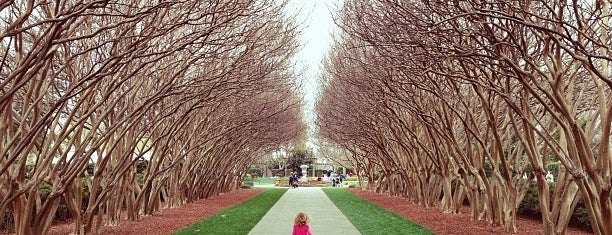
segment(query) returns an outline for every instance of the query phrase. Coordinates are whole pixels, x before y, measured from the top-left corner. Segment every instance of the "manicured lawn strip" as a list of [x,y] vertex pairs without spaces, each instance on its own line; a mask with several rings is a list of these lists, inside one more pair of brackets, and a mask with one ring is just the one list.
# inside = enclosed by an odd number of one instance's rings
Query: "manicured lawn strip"
[[342,188],[328,188],[323,190],[330,199],[351,222],[363,235],[380,234],[435,234],[426,228],[408,220],[403,217],[380,207],[356,196]]
[[250,200],[224,210],[219,212],[208,218],[195,223],[173,233],[174,234],[209,234],[222,235],[247,234],[261,219],[265,214],[279,199],[288,189],[273,189],[267,189],[262,193]]

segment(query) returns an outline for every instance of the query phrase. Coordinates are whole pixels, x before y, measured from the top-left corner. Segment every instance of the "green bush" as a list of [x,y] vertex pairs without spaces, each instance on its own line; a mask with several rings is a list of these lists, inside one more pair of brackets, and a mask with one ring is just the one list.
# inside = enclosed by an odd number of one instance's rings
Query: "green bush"
[[38,186],[38,188],[41,194],[45,193],[48,194],[52,191],[52,187],[49,183],[45,182],[41,182]]
[[136,183],[141,187],[143,186],[144,182],[144,177],[143,173],[136,173],[135,178]]
[[251,182],[251,183],[255,180],[249,176],[245,176],[242,181],[243,183],[247,182]]
[[580,227],[591,229],[591,227],[588,213],[584,204],[581,200],[577,205],[573,215],[572,216],[569,223],[570,225]]
[[546,174],[549,170],[552,173],[555,178],[555,180],[558,176],[559,166],[559,162],[551,162],[553,163],[548,163],[546,166]]
[[[240,187],[243,188],[252,188],[254,185],[253,178],[251,178],[250,176],[248,177],[244,177]],[[248,174],[246,175],[248,176]]]
[[[65,221],[71,220],[72,216],[69,211],[64,197],[59,197],[60,202],[54,218],[54,222]],[[4,213],[4,214],[0,220],[0,231],[7,231],[9,232],[14,231],[14,227],[13,212],[11,208],[7,208]],[[45,182],[41,182],[38,186],[40,197],[42,201],[45,201],[50,194],[53,188],[49,183]],[[82,195],[82,209],[85,210],[87,206],[89,198],[89,191],[86,179],[82,178],[81,184],[83,188]]]
[[[539,202],[538,194],[537,183],[533,183],[530,187],[523,200],[520,204],[518,209],[517,214],[523,216],[540,219],[541,217],[541,210]],[[583,202],[579,201],[577,205],[575,210],[571,216],[569,224],[573,226],[590,229],[591,227],[588,214],[585,207]],[[552,194],[554,191],[554,184],[549,184],[549,188]]]
[[263,175],[263,171],[260,169],[255,167],[251,167],[248,171],[248,174],[246,175],[249,175],[257,177],[262,177]]
[[486,158],[483,164],[483,169],[485,173],[485,174],[487,177],[491,177],[492,173],[492,166],[491,162],[487,159]]
[[11,208],[7,208],[4,213],[0,221],[0,231],[5,231],[11,233],[9,232],[14,232],[14,228],[15,222],[13,218],[13,212]]
[[249,174],[247,174],[243,177],[243,181],[253,181],[253,177]]
[[539,218],[541,214],[540,213],[540,207],[538,195],[537,185],[536,183],[532,183],[525,196],[521,202],[518,209],[517,213],[520,215],[526,216],[534,218]]

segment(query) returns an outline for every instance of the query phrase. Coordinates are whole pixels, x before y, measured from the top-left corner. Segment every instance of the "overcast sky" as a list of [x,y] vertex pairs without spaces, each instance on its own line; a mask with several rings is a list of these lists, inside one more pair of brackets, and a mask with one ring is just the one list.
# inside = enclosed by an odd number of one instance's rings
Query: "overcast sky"
[[291,0],[287,10],[289,15],[296,15],[296,20],[301,32],[298,40],[302,47],[295,57],[295,61],[297,66],[296,70],[303,72],[303,75],[299,78],[304,95],[305,105],[305,120],[313,129],[314,117],[314,103],[317,97],[319,82],[319,78],[322,68],[322,61],[327,54],[332,42],[332,34],[337,28],[334,24],[332,17],[341,1],[317,0]]

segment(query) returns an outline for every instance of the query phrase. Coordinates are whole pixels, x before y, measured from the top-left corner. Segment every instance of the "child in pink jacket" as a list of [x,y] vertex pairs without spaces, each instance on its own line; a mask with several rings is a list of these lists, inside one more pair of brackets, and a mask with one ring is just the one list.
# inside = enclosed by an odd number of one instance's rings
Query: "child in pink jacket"
[[309,218],[308,217],[305,213],[300,212],[294,219],[294,223],[292,235],[312,235],[312,234],[308,225]]

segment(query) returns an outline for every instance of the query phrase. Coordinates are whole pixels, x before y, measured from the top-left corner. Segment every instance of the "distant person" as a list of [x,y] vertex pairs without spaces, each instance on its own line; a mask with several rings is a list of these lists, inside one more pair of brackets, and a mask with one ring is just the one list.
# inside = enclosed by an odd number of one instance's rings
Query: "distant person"
[[294,177],[293,175],[292,188],[297,188],[299,186],[298,182],[298,178],[297,173]]
[[309,218],[305,213],[299,212],[301,213],[298,213],[294,220],[294,224],[293,228],[292,235],[312,235],[312,234],[308,225],[309,219]]
[[293,187],[294,175],[294,174],[292,171],[289,176],[288,181],[290,187]]

